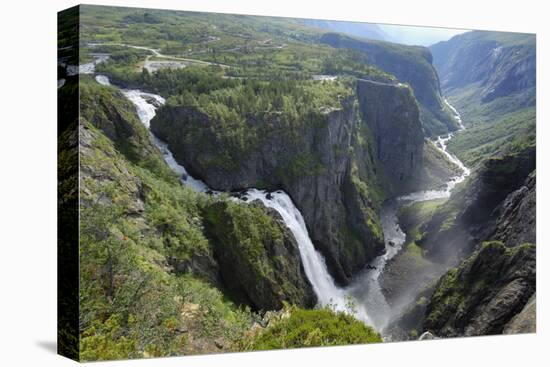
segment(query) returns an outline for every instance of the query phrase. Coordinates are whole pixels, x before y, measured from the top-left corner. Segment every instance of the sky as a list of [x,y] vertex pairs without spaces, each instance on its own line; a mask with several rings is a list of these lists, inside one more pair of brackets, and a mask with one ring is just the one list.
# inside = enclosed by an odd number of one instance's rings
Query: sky
[[382,29],[382,31],[388,35],[391,41],[411,45],[416,45],[429,46],[440,41],[444,41],[449,39],[458,34],[459,34],[469,31],[461,29],[439,28],[432,27],[410,26],[378,24],[378,27]]

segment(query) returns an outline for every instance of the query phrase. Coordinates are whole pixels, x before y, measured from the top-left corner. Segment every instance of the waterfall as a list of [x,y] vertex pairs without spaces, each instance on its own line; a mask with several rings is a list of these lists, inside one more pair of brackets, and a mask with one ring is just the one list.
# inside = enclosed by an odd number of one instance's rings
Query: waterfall
[[319,304],[324,306],[329,305],[333,308],[340,311],[350,311],[349,300],[344,290],[337,287],[332,277],[328,272],[324,258],[314,247],[308,232],[305,222],[301,213],[296,207],[286,192],[279,190],[269,194],[265,191],[252,188],[247,190],[245,196],[248,201],[260,200],[266,206],[274,209],[280,214],[288,228],[291,230],[298,244],[301,258],[305,272],[317,296]]
[[[387,326],[392,315],[392,311],[386,300],[379,283],[379,278],[387,262],[397,254],[405,242],[405,234],[399,226],[397,212],[401,206],[416,202],[448,197],[456,184],[464,180],[471,172],[455,156],[447,152],[447,143],[452,137],[452,133],[445,137],[439,137],[435,146],[462,170],[462,174],[451,179],[444,190],[431,190],[412,193],[387,201],[381,211],[380,216],[387,251],[368,264],[363,272],[356,276],[351,285],[346,288],[338,288],[328,270],[323,256],[315,249],[300,211],[294,204],[288,194],[281,190],[269,193],[264,190],[250,188],[239,198],[233,198],[233,200],[243,200],[243,203],[259,200],[266,206],[274,209],[279,213],[297,241],[301,258],[307,278],[311,284],[321,306],[328,306],[335,310],[353,314],[356,318],[381,331]],[[165,99],[161,96],[136,90],[121,89],[121,91],[134,105],[141,122],[149,129],[151,119],[155,116],[157,107],[165,103]],[[151,139],[161,152],[166,162],[181,178],[182,183],[199,192],[212,192],[215,196],[218,192],[210,189],[204,182],[193,177],[175,160],[166,143],[151,134]],[[102,75],[96,75],[96,81],[103,85],[111,85],[108,78]],[[457,111],[457,121],[463,126]]]
[[[351,306],[349,297],[343,289],[338,288],[328,271],[323,256],[315,249],[300,211],[295,206],[288,194],[281,190],[269,194],[265,191],[250,187],[241,198],[246,198],[246,200],[232,198],[236,200],[240,200],[244,203],[259,200],[266,206],[274,209],[279,213],[297,241],[301,258],[306,275],[312,286],[320,305],[327,306],[339,311],[350,312]],[[146,127],[150,128],[150,122],[156,113],[156,107],[165,103],[165,99],[161,96],[136,90],[120,89],[126,98],[134,104],[139,118]],[[182,183],[189,186],[196,191],[218,193],[207,186],[204,182],[193,177],[186,171],[185,167],[176,162],[166,143],[159,139],[151,133],[151,138],[162,154],[167,164],[181,177]],[[103,85],[112,86],[108,78],[103,75],[96,75],[96,81]],[[367,322],[371,322],[365,313],[361,318]]]

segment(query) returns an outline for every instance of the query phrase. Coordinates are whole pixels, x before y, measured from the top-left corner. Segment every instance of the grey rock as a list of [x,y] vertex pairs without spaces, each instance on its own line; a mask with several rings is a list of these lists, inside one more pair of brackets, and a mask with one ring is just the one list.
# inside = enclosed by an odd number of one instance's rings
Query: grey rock
[[535,333],[536,331],[536,292],[529,300],[525,306],[522,311],[512,318],[505,326],[503,333],[508,334]]
[[[281,123],[279,113],[250,116],[246,122],[250,129],[258,129],[260,138],[254,149],[228,160],[220,152],[231,151],[231,146],[223,146],[212,130],[218,122],[192,107],[162,107],[150,124],[155,135],[167,142],[176,159],[194,176],[200,178],[216,190],[230,191],[253,187],[270,190],[285,189],[303,215],[314,245],[324,255],[329,270],[339,284],[345,284],[372,259],[384,252],[383,240],[368,223],[377,223],[378,206],[363,195],[357,185],[357,178],[369,185],[376,185],[377,169],[384,170],[389,178],[388,193],[399,191],[406,181],[414,176],[421,164],[423,139],[417,104],[410,90],[404,87],[381,85],[358,81],[357,96],[342,101],[342,107],[326,113],[321,121],[303,124],[298,133],[299,143],[278,127]],[[365,129],[360,125],[366,123],[374,136],[374,144],[364,145],[370,137],[361,135]],[[217,164],[222,157],[230,166]],[[305,168],[299,159],[307,161]]]

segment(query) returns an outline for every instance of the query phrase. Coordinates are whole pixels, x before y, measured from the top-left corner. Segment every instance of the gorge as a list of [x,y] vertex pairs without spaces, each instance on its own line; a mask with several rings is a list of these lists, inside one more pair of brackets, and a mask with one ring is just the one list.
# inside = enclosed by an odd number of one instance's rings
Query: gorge
[[[535,269],[536,154],[532,38],[488,32],[468,32],[429,48],[374,41],[326,31],[289,19],[238,18],[241,29],[234,30],[234,16],[200,14],[114,9],[107,18],[99,8],[85,6],[83,33],[79,40],[79,58],[60,57],[58,95],[79,95],[78,119],[59,128],[63,143],[60,163],[69,162],[69,150],[77,144],[80,219],[81,333],[84,360],[363,343],[533,331],[536,296]],[[103,343],[112,343],[113,354],[107,354]]]
[[[449,197],[454,186],[464,180],[471,173],[458,159],[447,151],[446,142],[453,137],[451,133],[446,139],[438,135],[436,147],[462,170],[462,174],[451,178],[442,190],[432,190],[415,192],[387,200],[381,208],[381,223],[385,244],[384,254],[374,258],[364,270],[350,282],[348,287],[342,288],[337,286],[328,271],[323,257],[314,247],[302,215],[285,192],[279,190],[272,192],[250,188],[243,189],[237,198],[249,202],[260,201],[267,207],[273,208],[279,213],[297,241],[304,270],[317,298],[317,302],[322,306],[329,305],[337,310],[351,313],[364,322],[375,327],[381,332],[391,320],[392,313],[378,282],[378,278],[385,268],[386,262],[398,253],[405,241],[405,235],[399,226],[397,212],[401,207],[419,202]],[[165,103],[165,99],[158,95],[136,90],[121,89],[122,93],[135,105],[137,113],[142,123],[148,128],[156,113],[156,109]],[[220,191],[213,190],[202,181],[190,175],[183,165],[178,164],[167,144],[151,133],[151,136],[155,144],[163,154],[165,161],[181,178],[182,183],[200,192],[206,192],[216,195]],[[95,78],[100,85],[111,86],[109,78],[98,74]],[[460,116],[453,107],[458,124],[463,127]],[[398,85],[387,84],[382,87],[403,88]],[[94,68],[86,68],[87,73],[94,73]],[[371,82],[363,79],[360,85]]]

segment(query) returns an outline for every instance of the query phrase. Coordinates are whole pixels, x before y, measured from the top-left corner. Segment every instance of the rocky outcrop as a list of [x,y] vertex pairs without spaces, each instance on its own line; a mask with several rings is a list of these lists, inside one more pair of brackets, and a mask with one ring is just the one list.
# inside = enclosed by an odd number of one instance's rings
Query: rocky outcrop
[[485,242],[482,247],[458,267],[450,271],[439,281],[427,307],[424,329],[432,332],[439,336],[465,336],[499,334],[503,332],[505,326],[517,314],[521,311],[535,291],[536,271],[536,249],[534,244],[527,244],[512,248],[506,247],[501,241]]
[[245,127],[255,137],[253,142],[245,142],[241,145],[251,145],[238,158],[231,161],[222,160],[220,154],[235,151],[235,141],[221,140],[215,131],[221,128],[220,123],[194,107],[182,106],[167,106],[162,108],[150,125],[156,135],[167,142],[176,159],[187,167],[193,175],[202,179],[215,189],[229,191],[255,187],[271,190],[284,189],[291,197],[303,215],[314,245],[324,255],[330,272],[340,284],[347,284],[353,275],[372,259],[383,252],[384,246],[378,215],[378,207],[382,194],[381,182],[385,179],[387,193],[393,190],[397,191],[416,171],[420,164],[423,144],[417,106],[409,89],[395,85],[375,84],[365,81],[357,81],[358,104],[354,96],[341,101],[341,108],[322,109],[316,116],[305,116],[302,122],[291,130],[284,127],[281,114],[273,113],[248,116]]
[[321,38],[321,42],[336,48],[349,48],[367,53],[369,63],[394,76],[402,82],[407,83],[413,88],[414,94],[420,105],[420,116],[427,136],[442,134],[457,129],[456,122],[446,110],[440,95],[440,89],[438,76],[432,64],[432,56],[429,49],[424,47],[399,45],[385,42],[363,39],[358,39],[335,33],[326,33]]
[[132,103],[123,96],[120,92],[113,88],[97,86],[96,82],[88,76],[81,76],[80,91],[80,116],[97,128],[114,143],[117,149],[131,161],[135,162],[145,158],[151,155],[158,155],[158,150],[154,145],[146,128],[139,120],[135,112],[135,108]]
[[214,256],[219,266],[219,273],[223,284],[229,291],[230,296],[240,303],[250,305],[256,310],[277,310],[283,308],[283,301],[305,307],[313,307],[317,300],[302,266],[298,244],[280,216],[275,210],[265,208],[261,202],[255,202],[247,206],[226,201],[220,201],[205,207],[204,212],[207,236],[211,238],[214,245]]
[[360,109],[363,119],[372,132],[375,141],[376,151],[376,157],[384,166],[387,174],[394,188],[393,192],[398,192],[400,188],[405,188],[405,183],[417,176],[421,168],[423,160],[423,149],[424,139],[419,118],[419,112],[412,91],[404,85],[365,80],[357,80],[357,92]]
[[505,326],[503,332],[505,334],[536,333],[536,292],[529,300],[525,306],[522,311],[512,318]]
[[489,228],[490,233],[487,238],[494,238],[512,246],[523,243],[536,243],[536,173],[532,172],[527,178],[522,186],[507,196],[507,197],[497,208],[492,215],[496,217],[495,224]]
[[[427,233],[419,243],[427,249],[430,257],[443,262],[460,261],[458,266],[449,270],[435,286],[429,287],[418,295],[416,299],[388,329],[393,338],[401,340],[414,338],[423,331],[431,331],[440,336],[479,335],[535,331],[535,306],[526,303],[535,291],[536,273],[536,222],[536,172],[524,175],[534,164],[533,152],[529,149],[489,163],[469,187],[467,194],[457,192],[431,219],[428,226],[422,227]],[[432,235],[429,231],[437,223],[439,227]],[[477,248],[464,262],[460,260]],[[521,162],[524,171],[515,165]]]
[[419,243],[427,252],[428,256],[443,263],[451,258],[460,259],[468,255],[475,246],[485,240],[499,239],[509,246],[514,246],[526,242],[535,242],[535,174],[531,172],[535,169],[535,146],[525,146],[521,150],[485,160],[483,165],[465,185],[454,193],[449,200],[436,212],[428,223],[423,226],[422,230],[425,234]]

